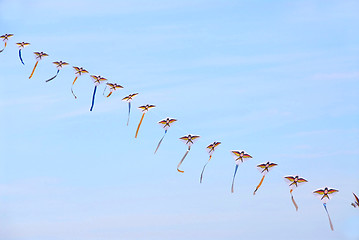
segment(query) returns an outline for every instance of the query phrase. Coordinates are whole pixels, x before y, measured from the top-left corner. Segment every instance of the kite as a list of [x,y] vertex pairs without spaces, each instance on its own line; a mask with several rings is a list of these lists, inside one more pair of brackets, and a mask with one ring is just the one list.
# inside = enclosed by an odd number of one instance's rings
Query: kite
[[106,86],[103,93],[103,96],[108,85],[110,92],[106,97],[107,97],[111,96],[114,91],[118,90],[123,88],[124,87],[120,85],[115,83],[106,83]]
[[7,45],[7,40],[8,42],[9,38],[13,36],[13,34],[5,34],[1,36],[0,37],[4,42],[4,47],[1,51],[0,49],[0,54],[5,49]]
[[200,183],[202,183],[203,175],[206,165],[208,164],[211,159],[212,155],[217,147],[222,143],[220,142],[213,142],[213,143],[207,146],[206,149],[209,155],[209,159],[206,164],[205,164],[201,173],[200,179]]
[[151,105],[147,104],[148,105],[144,105],[137,108],[141,109],[142,113],[143,113],[140,121],[136,131],[135,138],[137,138],[138,132],[142,123],[145,113],[149,111],[149,109],[154,108],[155,108],[155,105]]
[[129,104],[128,118],[127,125],[128,127],[130,116],[131,105],[131,101],[132,101],[134,97],[138,95],[138,93],[135,93],[131,94],[123,98],[122,101],[127,101]]
[[18,42],[20,43],[15,43],[17,44],[19,48],[19,53],[18,51],[19,57],[20,59],[22,64],[25,65],[22,58],[21,51],[22,49],[29,45],[30,45],[30,43],[22,42]]
[[262,184],[266,174],[273,168],[271,167],[277,166],[277,164],[269,162],[265,163],[257,165],[257,169],[261,172],[263,176],[260,182],[253,193],[254,196],[256,192]]
[[39,61],[43,59],[43,58],[48,56],[49,55],[43,52],[34,52],[34,53],[36,57],[36,62],[30,76],[29,75],[29,79],[31,79],[37,66]]
[[328,217],[331,230],[334,231],[333,225],[327,209],[326,204],[330,199],[330,197],[334,195],[334,194],[338,192],[338,190],[334,189],[330,189],[327,187],[323,188],[325,189],[319,189],[313,192],[314,195],[318,197],[319,197],[322,202],[325,209]]
[[355,199],[354,203],[351,203],[351,204],[354,208],[359,207],[359,198],[353,193]]
[[235,160],[235,165],[236,163],[235,170],[233,177],[231,191],[233,194],[234,190],[234,182],[237,171],[239,165],[249,158],[252,158],[252,156],[247,153],[243,150],[238,151],[236,150],[232,150],[231,153]]
[[90,111],[92,111],[94,104],[95,96],[97,88],[97,86],[101,84],[102,82],[107,81],[107,79],[103,77],[99,76],[91,75],[90,76],[93,80],[95,85],[92,99],[92,103],[91,106]]
[[88,73],[88,71],[81,67],[72,67],[74,68],[76,77],[75,78],[73,82],[71,87],[71,91],[73,95],[75,98],[76,100],[77,98],[78,97],[74,94],[73,90],[73,86],[76,81],[78,77],[84,74]]
[[168,118],[162,120],[158,122],[165,131],[164,135],[163,136],[160,140],[154,153],[155,155],[157,151],[161,144],[161,143],[165,136],[169,127],[175,122],[178,120],[170,118],[166,117]]
[[179,139],[185,143],[188,147],[187,151],[182,158],[177,167],[177,171],[182,173],[185,172],[179,169],[179,168],[186,157],[195,141],[197,141],[200,136],[193,135],[189,134],[189,135],[179,138]]
[[64,66],[69,65],[67,62],[59,61],[57,61],[52,63],[55,64],[57,69],[57,70],[56,74],[52,77],[49,79],[45,81],[48,82],[56,78],[59,72]]
[[293,190],[294,189],[303,184],[309,181],[307,181],[307,180],[298,176],[285,176],[284,178],[287,183],[289,184],[291,197],[294,206],[295,206],[297,212],[298,210],[298,205],[296,203],[292,194]]

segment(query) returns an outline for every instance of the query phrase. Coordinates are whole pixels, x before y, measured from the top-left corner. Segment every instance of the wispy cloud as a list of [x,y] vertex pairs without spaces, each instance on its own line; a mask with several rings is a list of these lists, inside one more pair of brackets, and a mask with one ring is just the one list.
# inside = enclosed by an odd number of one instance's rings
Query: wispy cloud
[[319,73],[312,76],[311,79],[316,80],[355,80],[359,81],[359,72],[344,72],[340,73]]

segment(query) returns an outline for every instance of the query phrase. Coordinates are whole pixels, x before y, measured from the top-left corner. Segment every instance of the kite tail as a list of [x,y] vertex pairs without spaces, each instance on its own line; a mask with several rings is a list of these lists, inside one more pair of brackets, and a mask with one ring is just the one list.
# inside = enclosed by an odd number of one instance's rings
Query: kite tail
[[112,95],[112,92],[111,92],[106,96],[108,97]]
[[296,209],[297,212],[298,210],[298,206],[295,201],[293,195],[292,196],[293,189],[290,190],[291,198],[292,202]]
[[6,40],[5,42],[5,47],[3,48],[6,48],[7,44]]
[[162,142],[162,141],[164,138],[167,132],[167,130],[165,130],[165,133],[159,142],[155,151],[154,154],[156,154],[156,153]]
[[127,126],[128,126],[130,118],[131,102],[129,102],[129,106],[128,117]]
[[143,120],[145,113],[143,113],[140,121],[136,131],[135,138],[137,138],[138,132]]
[[331,221],[331,219],[326,206],[326,203],[323,204],[323,205],[325,209],[326,210],[330,225],[332,231],[334,231],[333,225]]
[[77,98],[78,97],[74,94],[73,90],[73,86],[76,81],[78,77],[79,76],[76,76],[71,87],[71,91],[73,95],[75,98],[76,100]]
[[236,165],[235,170],[233,177],[231,191],[233,194],[234,190],[234,182],[236,174],[238,167],[238,165]]
[[256,192],[262,184],[265,177],[265,176],[264,174],[260,182],[256,188],[253,194],[254,196]]
[[92,99],[92,103],[91,106],[90,111],[92,111],[94,105],[96,90],[97,90],[97,86],[95,86]]
[[206,166],[209,162],[211,160],[212,154],[209,159],[206,164],[205,164],[201,173],[200,179],[200,183],[202,183],[203,174]]
[[187,151],[184,155],[180,162],[179,163],[177,167],[177,171],[182,173],[185,172],[179,169],[179,168],[186,157],[190,150],[190,147],[188,147]]
[[5,47],[4,48],[0,50],[0,53],[4,51]]
[[52,80],[57,77],[58,74],[60,70],[58,69],[55,75],[51,78],[45,81],[46,82],[48,82]]
[[38,60],[35,64],[30,76],[29,79],[31,79],[38,64]]
[[19,57],[21,61],[22,64],[25,65],[22,58],[21,53],[21,49],[19,49]]
[[105,96],[105,92],[107,88],[107,86],[106,86],[103,92],[103,96]]

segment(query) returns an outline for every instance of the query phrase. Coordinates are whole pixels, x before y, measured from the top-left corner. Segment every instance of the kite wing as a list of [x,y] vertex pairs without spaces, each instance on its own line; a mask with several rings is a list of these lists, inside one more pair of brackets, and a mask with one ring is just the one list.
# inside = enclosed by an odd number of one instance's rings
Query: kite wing
[[334,189],[328,189],[326,186],[324,189],[320,189],[313,191],[313,194],[319,198],[322,202],[323,203],[327,203],[331,198],[333,196],[338,192],[339,192],[338,190]]
[[284,178],[287,183],[288,183],[290,188],[293,189],[309,181],[306,180],[306,179],[298,177],[299,176],[287,176],[285,177]]
[[215,149],[222,143],[220,142],[213,142],[213,143],[207,146],[206,149],[206,150],[210,156],[214,153]]
[[355,202],[350,205],[354,206],[355,208],[358,207],[359,207],[359,198],[355,195],[357,194],[353,193],[355,200]]
[[249,159],[247,158],[252,158],[252,156],[247,153],[243,150],[232,150],[231,153],[232,156],[235,160],[237,165],[238,165],[243,162],[247,160]]
[[265,163],[257,165],[257,169],[264,175],[265,175],[275,166],[277,166],[277,164],[268,162],[266,163]]
[[165,118],[167,119],[164,119],[158,122],[159,125],[164,129],[165,129],[166,132],[170,126],[171,127],[173,123],[177,121],[176,119],[169,118]]
[[193,135],[190,134],[186,136],[180,138],[180,140],[186,144],[188,146],[194,145],[192,144],[195,143],[200,137],[201,136]]

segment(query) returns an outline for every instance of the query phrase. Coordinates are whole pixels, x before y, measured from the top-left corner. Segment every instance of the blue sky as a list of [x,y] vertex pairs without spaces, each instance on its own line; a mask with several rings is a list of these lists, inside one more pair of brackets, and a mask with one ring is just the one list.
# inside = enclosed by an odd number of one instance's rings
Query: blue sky
[[[359,3],[354,1],[169,1],[39,1],[0,0],[0,34],[15,33],[0,57],[1,98],[0,223],[1,240],[61,240],[65,239],[88,240],[111,239],[319,239],[359,239],[359,212],[350,205],[353,200],[352,192],[359,194],[359,176],[356,166],[359,159],[359,32],[357,27]],[[57,71],[51,62],[60,60],[85,68],[92,74],[101,75],[126,87],[109,98],[102,97],[103,85],[99,87],[93,112],[89,112],[93,88],[89,75],[79,78],[74,87],[78,100],[72,97],[70,90],[74,75],[71,67],[64,68],[52,82],[44,83]],[[336,231],[331,232],[325,212],[320,201],[310,192],[325,185],[341,191],[327,204]],[[242,148],[254,157],[239,167],[234,194],[229,193],[235,162],[228,151]],[[300,209],[296,212],[290,200],[289,188],[283,180],[283,175],[298,174],[310,181],[293,192]],[[176,167],[187,148],[178,138],[189,133],[201,135],[182,165],[183,175],[177,172]],[[255,166],[269,160],[279,165],[269,173],[255,197],[251,194],[262,177]],[[153,152],[164,131],[155,123],[168,116],[179,120],[169,131],[156,155]],[[199,184],[200,173],[208,158],[205,147],[214,141],[222,141],[205,170],[203,183]],[[135,107],[148,103],[158,106],[146,114],[138,138],[134,140],[135,130],[142,114]],[[120,99],[133,91],[140,93],[133,103],[130,125],[126,126],[128,106]],[[44,51],[50,56],[40,62],[32,79],[28,79],[34,64],[33,51]],[[15,42],[31,42],[23,51],[24,66],[20,63]]]

